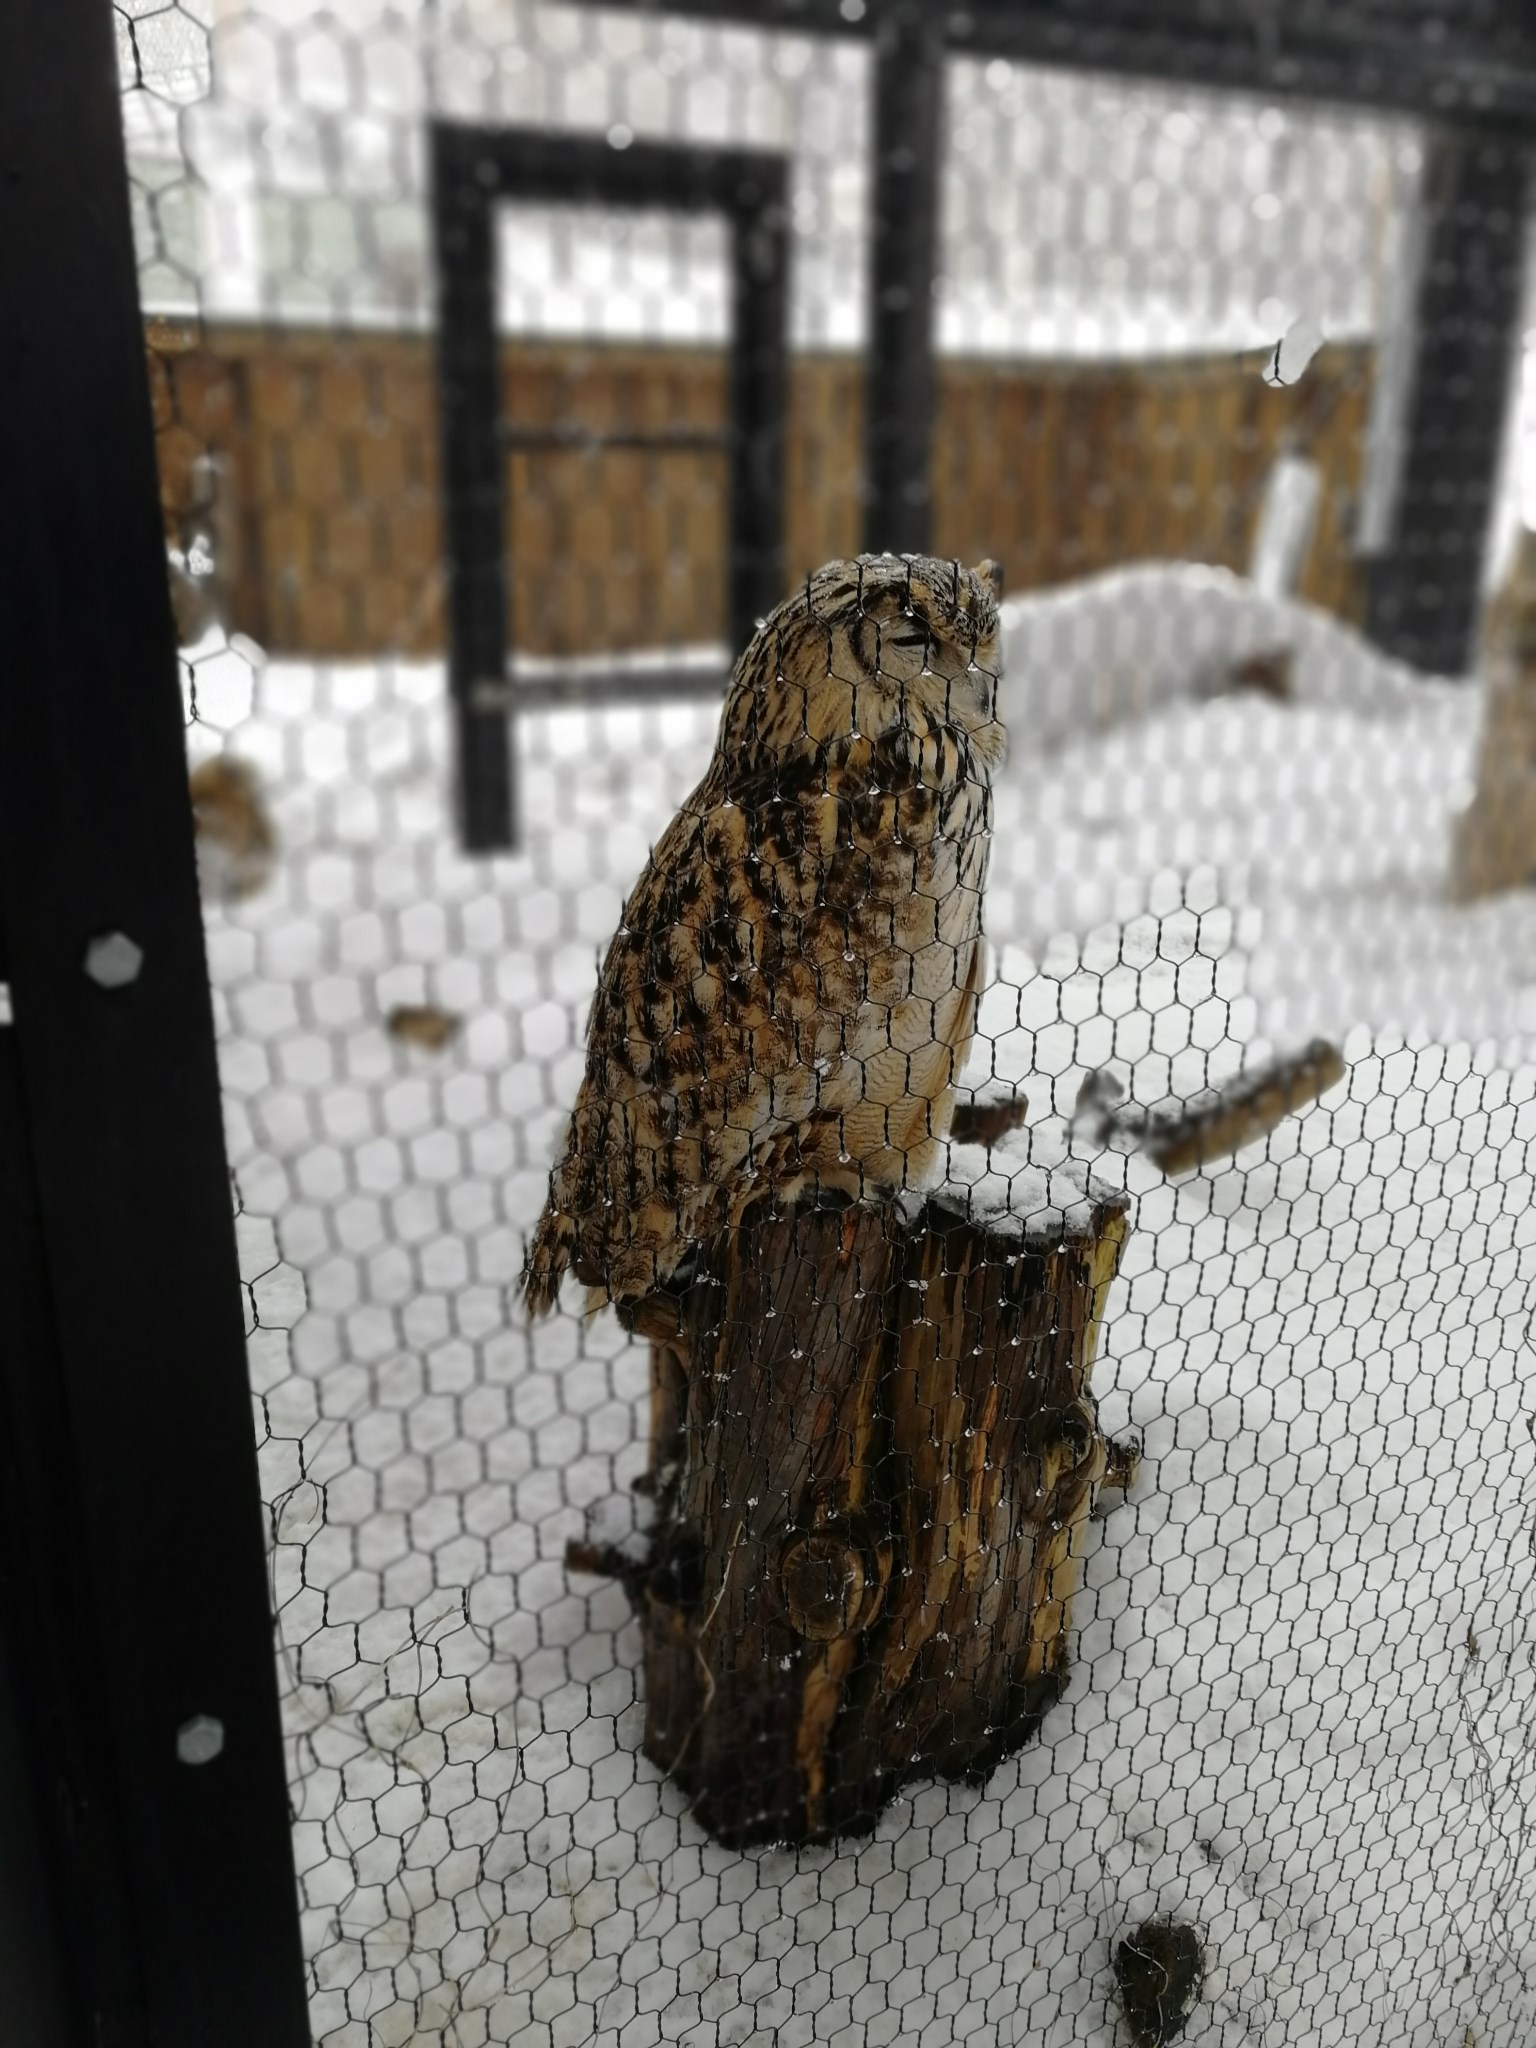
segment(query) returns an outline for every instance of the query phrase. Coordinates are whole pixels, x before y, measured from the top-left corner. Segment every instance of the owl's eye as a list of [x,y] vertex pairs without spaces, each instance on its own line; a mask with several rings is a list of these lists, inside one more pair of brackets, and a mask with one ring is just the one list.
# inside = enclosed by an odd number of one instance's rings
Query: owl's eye
[[930,638],[920,625],[906,620],[878,621],[867,617],[859,621],[855,636],[855,644],[859,658],[867,669],[900,667],[904,669],[914,661],[920,665]]

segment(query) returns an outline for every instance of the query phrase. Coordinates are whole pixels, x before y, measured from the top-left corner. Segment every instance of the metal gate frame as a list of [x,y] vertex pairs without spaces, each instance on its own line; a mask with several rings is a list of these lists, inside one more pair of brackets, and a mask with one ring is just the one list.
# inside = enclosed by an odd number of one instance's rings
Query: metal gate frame
[[1433,673],[1464,674],[1473,657],[1499,458],[1518,351],[1522,304],[1521,272],[1536,142],[1536,13],[1526,7],[1479,6],[1451,37],[1430,36],[1435,11],[1422,0],[1395,0],[1354,16],[1319,7],[1212,7],[1207,0],[578,0],[578,4],[733,23],[770,31],[858,38],[873,46],[874,139],[865,466],[866,547],[928,550],[933,406],[932,297],[947,56],[1002,57],[1019,63],[1416,116],[1427,124],[1429,248],[1408,333],[1387,338],[1401,352],[1407,404],[1383,544],[1366,556],[1366,632],[1384,650]]
[[778,154],[632,141],[620,146],[603,137],[436,121],[431,130],[432,216],[439,285],[438,386],[442,445],[450,651],[449,680],[456,736],[455,790],[462,845],[472,853],[511,848],[516,842],[512,717],[518,696],[508,683],[507,492],[496,310],[494,212],[506,203],[582,203],[724,215],[729,230],[732,333],[729,376],[730,536],[728,614],[732,645],[739,647],[783,593],[788,281],[787,164]]

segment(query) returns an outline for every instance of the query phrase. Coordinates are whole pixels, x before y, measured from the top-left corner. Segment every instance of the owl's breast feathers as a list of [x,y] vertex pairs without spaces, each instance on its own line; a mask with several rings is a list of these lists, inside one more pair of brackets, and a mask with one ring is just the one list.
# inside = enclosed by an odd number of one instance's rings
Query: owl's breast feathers
[[628,902],[602,971],[589,1026],[587,1069],[524,1274],[525,1295],[534,1314],[552,1306],[564,1269],[608,1297],[634,1297],[665,1280],[692,1244],[715,1235],[770,1185],[899,1186],[912,1153],[943,1142],[951,1092],[974,1026],[990,799],[988,775],[961,729],[923,715],[880,736],[753,748],[728,762],[721,754],[661,839]]

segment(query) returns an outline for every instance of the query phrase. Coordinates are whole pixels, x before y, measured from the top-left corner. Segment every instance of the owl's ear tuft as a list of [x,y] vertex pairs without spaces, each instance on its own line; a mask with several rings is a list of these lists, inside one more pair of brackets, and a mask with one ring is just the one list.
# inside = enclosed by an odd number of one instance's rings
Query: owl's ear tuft
[[990,591],[994,602],[1000,602],[1003,595],[1004,581],[1002,566],[990,557],[976,564],[971,573]]

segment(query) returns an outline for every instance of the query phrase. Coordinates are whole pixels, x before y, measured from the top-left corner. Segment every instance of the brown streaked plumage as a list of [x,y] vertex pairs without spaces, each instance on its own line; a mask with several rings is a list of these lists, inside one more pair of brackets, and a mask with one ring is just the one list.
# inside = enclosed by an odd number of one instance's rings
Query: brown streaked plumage
[[589,1025],[587,1069],[522,1276],[530,1312],[547,1312],[568,1269],[600,1300],[637,1298],[669,1278],[694,1245],[711,1239],[771,1189],[789,1200],[815,1186],[856,1196],[926,1183],[941,1163],[956,1083],[970,1047],[984,962],[981,915],[990,822],[990,775],[1004,748],[994,708],[999,664],[995,569],[884,555],[828,564],[764,621],[735,667],[710,768],[662,837],[627,903],[600,977]]

